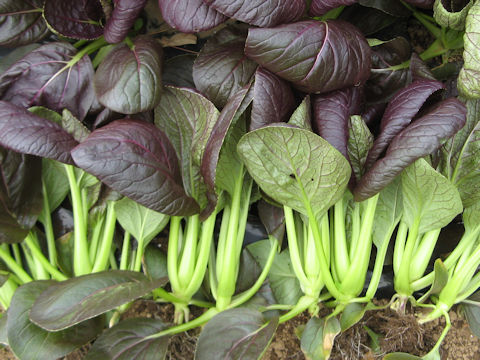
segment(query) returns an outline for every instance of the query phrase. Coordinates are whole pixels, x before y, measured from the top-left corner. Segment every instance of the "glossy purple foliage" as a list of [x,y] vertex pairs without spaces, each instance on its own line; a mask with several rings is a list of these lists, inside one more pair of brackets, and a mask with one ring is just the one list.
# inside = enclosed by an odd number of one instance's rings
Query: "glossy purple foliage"
[[340,6],[346,6],[351,5],[359,1],[357,0],[312,0],[309,11],[310,16],[320,16],[326,14],[330,10],[336,8]]
[[158,0],[159,4],[164,20],[172,27],[186,33],[191,33],[203,31],[211,29],[219,25],[227,20],[227,17],[206,4],[201,0]]
[[105,26],[104,33],[105,40],[110,43],[117,43],[122,41],[127,36],[128,32],[147,3],[147,0],[114,0],[114,10],[110,17],[107,21]]
[[111,188],[141,204],[153,210],[172,215],[191,215],[199,211],[199,205],[184,192],[177,156],[173,147],[164,133],[154,125],[140,120],[123,119],[115,121],[92,132],[86,140],[73,149],[72,156],[77,166],[94,175]]
[[370,73],[371,55],[370,48],[364,36],[353,25],[339,20],[325,21],[310,20],[293,23],[272,28],[250,28],[245,49],[247,56],[275,74],[293,83],[295,87],[302,91],[310,93],[323,93],[354,85],[359,86],[366,81]]

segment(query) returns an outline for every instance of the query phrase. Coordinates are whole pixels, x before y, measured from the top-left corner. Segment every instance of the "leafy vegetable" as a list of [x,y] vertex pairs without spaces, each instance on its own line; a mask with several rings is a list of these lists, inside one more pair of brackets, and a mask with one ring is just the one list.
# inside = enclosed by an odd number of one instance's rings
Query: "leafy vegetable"
[[[364,83],[368,78],[371,64],[370,49],[363,35],[353,25],[337,20],[323,22],[310,20],[298,22],[271,28],[250,28],[246,43],[245,51],[248,57],[275,74],[293,83],[295,87],[304,92],[322,93],[339,89],[350,86],[358,86]],[[341,57],[336,55],[342,53]]]
[[112,13],[105,24],[104,35],[106,41],[110,43],[117,43],[122,41],[126,36],[131,27],[147,3],[147,0],[141,0],[133,2],[128,0],[114,0],[114,7]]
[[24,0],[4,0],[0,5],[0,46],[18,46],[35,42],[40,40],[48,34],[48,29],[42,15],[43,0],[34,0],[30,1]]
[[113,110],[125,114],[133,114],[153,109],[158,103],[160,99],[161,83],[162,49],[159,43],[155,40],[149,37],[144,36],[142,37],[137,37],[130,46],[125,44],[119,45],[107,55],[95,74],[94,83],[99,102]]

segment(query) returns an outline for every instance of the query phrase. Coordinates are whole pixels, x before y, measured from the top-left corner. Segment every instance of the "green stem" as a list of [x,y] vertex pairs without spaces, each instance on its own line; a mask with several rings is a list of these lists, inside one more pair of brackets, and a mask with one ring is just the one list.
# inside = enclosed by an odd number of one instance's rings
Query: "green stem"
[[217,308],[221,311],[227,308],[235,291],[236,277],[237,268],[239,259],[236,258],[238,246],[237,242],[239,226],[241,205],[242,186],[244,178],[241,176],[236,179],[231,205],[231,212],[228,225],[226,241],[225,245],[223,265],[222,269],[217,269],[218,278],[217,299]]
[[213,235],[217,213],[214,211],[203,223],[201,228],[201,232],[199,246],[199,250],[197,258],[197,262],[194,271],[187,288],[186,287],[185,293],[191,296],[199,289],[205,276],[206,269],[210,255],[209,253],[213,242]]
[[23,266],[22,263],[22,258],[20,250],[18,243],[13,243],[15,244],[11,244],[11,250],[12,248],[14,258],[17,264],[21,267]]
[[44,181],[42,181],[43,206],[43,210],[42,225],[43,223],[46,238],[49,257],[49,260],[52,266],[57,266],[57,254],[54,234],[52,221],[50,211],[51,211],[46,186]]
[[32,254],[35,260],[39,262],[45,271],[47,271],[55,280],[59,281],[63,281],[69,278],[62,273],[58,269],[51,265],[47,258],[43,254],[36,243],[33,237],[31,231],[25,239],[25,243],[28,247]]
[[187,218],[186,229],[184,236],[184,241],[180,261],[178,268],[178,278],[182,289],[186,289],[190,282],[196,265],[197,253],[197,246],[200,224],[199,217],[198,213]]
[[251,288],[239,295],[234,298],[229,307],[232,308],[237,307],[241,305],[247,301],[254,295],[255,295],[260,288],[263,284],[270,270],[274,260],[276,253],[278,249],[278,243],[277,239],[272,236],[270,236],[271,247],[268,256],[267,260],[263,269],[260,275],[253,286]]
[[412,282],[423,276],[424,273],[429,263],[440,233],[441,229],[437,229],[426,232],[423,236],[420,244],[416,250],[411,262],[410,277],[410,282]]
[[306,310],[311,306],[317,302],[317,299],[312,298],[308,296],[302,296],[294,307],[287,313],[283,315],[279,318],[279,323],[282,323],[294,318],[305,311]]
[[92,273],[103,271],[107,269],[107,265],[109,261],[113,240],[116,221],[115,206],[115,201],[110,201],[107,206],[106,219],[103,235],[100,244],[100,248],[97,255],[92,271]]
[[100,240],[103,228],[103,225],[105,221],[105,216],[101,216],[101,218],[97,221],[93,227],[92,236],[89,248],[89,256],[91,263],[94,263],[97,256],[98,247]]
[[170,221],[169,238],[167,256],[167,267],[169,279],[172,289],[174,292],[178,289],[181,289],[180,282],[178,276],[178,248],[179,242],[181,221],[182,217],[176,216],[172,216]]
[[352,227],[349,254],[350,261],[353,261],[355,256],[355,251],[357,247],[358,240],[361,234],[360,229],[361,224],[360,209],[361,208],[360,203],[355,202],[354,205],[352,215]]
[[74,274],[77,276],[88,274],[92,272],[92,266],[90,261],[88,248],[86,219],[84,217],[84,206],[82,202],[81,192],[76,180],[76,178],[73,166],[64,164],[69,182],[71,193],[71,199],[73,211],[74,223],[74,251],[73,262]]
[[130,242],[131,234],[127,231],[125,231],[123,241],[121,254],[120,267],[121,270],[127,270],[128,268],[128,258],[130,250]]
[[412,263],[412,259],[415,246],[417,242],[419,226],[420,224],[420,217],[415,217],[414,222],[409,230],[407,239],[405,247],[403,254],[399,272],[395,274],[394,283],[395,289],[400,295],[409,296],[411,295],[413,291],[410,285],[410,268]]
[[345,223],[344,202],[342,197],[335,205],[333,210],[334,214],[334,222],[333,226],[334,230],[334,263],[337,275],[340,282],[344,280],[348,275],[350,264],[350,260],[346,237],[345,227]]
[[408,227],[406,223],[400,222],[397,232],[394,248],[393,265],[394,273],[399,273],[401,265],[405,248],[408,231]]
[[22,266],[21,267],[1,245],[0,247],[0,257],[2,260],[13,273],[19,278],[22,283],[22,284],[27,283],[33,281],[32,277],[24,270]]
[[284,205],[284,211],[286,227],[288,246],[289,251],[293,269],[296,276],[303,288],[309,285],[309,280],[304,272],[302,263],[298,247],[298,243],[295,224],[294,219],[292,208]]

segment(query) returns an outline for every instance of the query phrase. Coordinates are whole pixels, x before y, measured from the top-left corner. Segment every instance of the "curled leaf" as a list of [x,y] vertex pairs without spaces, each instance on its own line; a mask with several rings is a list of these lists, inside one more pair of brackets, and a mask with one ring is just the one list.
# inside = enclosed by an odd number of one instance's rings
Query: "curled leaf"
[[135,39],[132,48],[125,44],[119,45],[109,53],[97,70],[94,79],[95,89],[100,103],[117,112],[125,114],[133,114],[142,112],[153,109],[158,103],[160,99],[161,85],[162,49],[159,43],[154,39],[146,36],[142,36]]
[[435,0],[434,9],[434,17],[437,23],[443,27],[448,27],[456,30],[461,31],[465,29],[465,22],[468,12],[472,5],[473,5],[474,1],[470,0],[456,0],[452,1],[442,0]]
[[298,22],[271,28],[250,28],[245,49],[247,56],[275,74],[291,82],[300,90],[305,92],[322,93],[339,89],[350,86],[359,86],[366,81],[370,73],[370,48],[363,35],[353,25],[339,20],[323,21],[310,20]]
[[147,0],[138,0],[134,1],[128,0],[114,0],[114,9],[105,26],[104,35],[106,41],[110,43],[117,43],[122,41],[125,37],[139,15],[147,3]]
[[480,33],[479,29],[480,19],[480,2],[476,1],[470,9],[466,18],[464,41],[464,50],[463,55],[464,61],[464,65],[459,74],[457,86],[460,93],[468,98],[480,99],[480,53],[478,50],[478,45],[480,42]]

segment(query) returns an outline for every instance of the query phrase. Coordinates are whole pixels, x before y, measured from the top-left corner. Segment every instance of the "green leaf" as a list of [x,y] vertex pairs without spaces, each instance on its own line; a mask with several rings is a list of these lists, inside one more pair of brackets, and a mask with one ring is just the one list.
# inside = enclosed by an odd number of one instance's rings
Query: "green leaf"
[[115,203],[115,210],[118,221],[122,227],[136,238],[140,242],[145,246],[157,235],[165,228],[170,218],[169,216],[149,209],[126,197],[123,198]]
[[346,159],[323,138],[307,130],[277,125],[272,125],[250,132],[243,136],[238,145],[238,150],[242,159],[251,175],[264,192],[275,200],[294,209],[303,214],[308,216],[310,212],[319,220],[326,210],[340,199],[343,195],[351,173],[350,166]]
[[422,299],[427,299],[433,295],[438,295],[447,284],[449,279],[449,273],[447,269],[443,263],[441,259],[437,259],[434,264],[434,279],[432,284],[428,292],[422,296]]
[[2,344],[8,346],[7,326],[7,320],[8,316],[5,312],[0,319],[0,344]]
[[422,360],[422,358],[417,356],[408,354],[406,353],[397,352],[395,353],[391,353],[386,355],[383,359],[384,360]]
[[[276,255],[268,275],[269,282],[275,297],[275,298],[279,304],[295,305],[303,294],[300,284],[293,270],[288,249],[287,249]],[[264,267],[271,247],[269,240],[262,240],[249,245],[247,249],[261,266]]]
[[8,310],[7,325],[7,333],[9,346],[18,358],[24,360],[47,360],[56,359],[65,355],[93,339],[102,329],[103,325],[101,319],[93,319],[83,322],[72,328],[57,332],[48,332],[29,321],[29,312],[37,297],[50,286],[55,283],[52,281],[34,281],[26,284],[18,288],[12,300],[11,306]]
[[479,297],[480,292],[478,292],[470,296],[469,300],[473,301],[477,301],[477,304],[471,304],[467,303],[463,304],[464,312],[466,319],[473,334],[479,338],[480,338],[480,303],[478,303]]
[[146,247],[144,254],[143,263],[145,272],[148,277],[152,279],[158,279],[163,278],[168,276],[167,265],[167,258],[166,254],[155,246],[150,245]]
[[200,165],[206,145],[215,124],[219,117],[220,113],[212,102],[192,89],[180,88],[172,86],[165,86],[159,105],[155,109],[155,124],[167,134],[180,159],[183,181],[186,192],[198,202],[202,208],[206,205],[206,186],[200,173]]
[[149,280],[143,274],[131,271],[111,270],[77,277],[61,282],[53,284],[40,295],[35,302],[30,313],[30,319],[39,326],[50,331],[56,331],[68,328],[87,319],[92,318],[145,295],[157,288],[162,286],[167,282],[166,278],[155,280]]
[[480,42],[480,33],[479,29],[480,25],[480,1],[476,1],[469,10],[465,22],[464,49],[463,55],[464,65],[459,75],[457,85],[459,92],[468,98],[480,99],[480,52],[478,45]]
[[403,171],[401,175],[404,213],[403,218],[410,228],[416,219],[420,219],[419,234],[432,230],[444,227],[458,214],[462,212],[463,208],[460,196],[454,185],[442,175],[436,171],[423,159],[419,159]]
[[462,217],[466,233],[467,232],[472,232],[476,230],[480,225],[480,222],[477,220],[480,219],[480,202],[476,202],[476,203],[469,207],[465,208]]
[[341,329],[340,324],[336,317],[331,317],[326,320],[318,317],[314,317],[309,320],[302,333],[301,338],[301,348],[308,360],[321,360],[328,359],[332,350],[335,337],[340,333]]
[[380,192],[375,214],[375,225],[373,228],[373,241],[376,247],[380,248],[384,241],[390,241],[386,236],[396,225],[401,219],[403,211],[403,205],[401,183],[400,178],[398,177]]
[[365,122],[363,121],[362,117],[358,115],[350,116],[349,123],[349,135],[347,147],[348,153],[353,171],[355,175],[356,179],[360,179],[365,172],[364,165],[366,161],[368,153],[373,144],[374,138]]
[[312,130],[311,124],[312,120],[311,121],[312,116],[311,111],[311,100],[309,95],[307,95],[302,102],[297,108],[289,119],[288,124],[296,126],[300,128],[308,130]]
[[478,154],[480,150],[480,100],[466,100],[465,103],[467,109],[466,124],[455,136],[448,140],[442,148],[440,163],[441,172],[455,184],[459,192],[465,207],[469,207],[480,200],[480,158]]
[[261,313],[255,310],[243,308],[236,308],[224,311],[213,317],[205,326],[198,340],[195,356],[195,360],[246,359],[260,359],[274,336],[278,323],[278,318],[272,319],[266,325],[264,318]]
[[64,272],[67,276],[71,277],[74,273],[73,266],[74,242],[73,232],[68,232],[63,235],[57,238],[56,239],[56,246],[58,254],[57,258],[58,265],[62,272]]
[[[45,191],[48,201],[48,206],[51,213],[61,204],[67,195],[70,189],[64,166],[63,164],[51,159],[43,158],[42,161],[42,179],[45,186]],[[44,207],[39,217],[40,221],[44,221],[45,218],[51,214],[45,214],[45,209]]]
[[144,318],[126,319],[115,326],[104,331],[103,333],[95,342],[85,358],[85,360],[129,360],[133,359],[154,360],[160,360],[165,359],[167,351],[169,336],[164,336],[151,339],[144,339],[147,337],[163,330],[167,327],[162,321],[156,319]]
[[349,303],[342,312],[340,318],[340,324],[342,332],[346,330],[360,321],[363,317],[366,311],[370,310],[372,306],[370,302],[366,305],[355,303]]
[[[455,2],[446,2],[450,9],[445,8],[444,1],[440,0],[436,0],[434,6],[434,17],[436,22],[443,27],[449,27],[449,28],[461,31],[465,29],[465,22],[468,12],[472,5],[473,5],[474,1],[472,0],[467,3],[460,9],[452,9],[451,5]],[[466,3],[463,0],[462,3]]]
[[61,122],[62,127],[71,135],[72,135],[74,139],[80,142],[84,141],[88,136],[90,132],[83,124],[83,123],[76,118],[68,109],[64,109],[62,113]]

